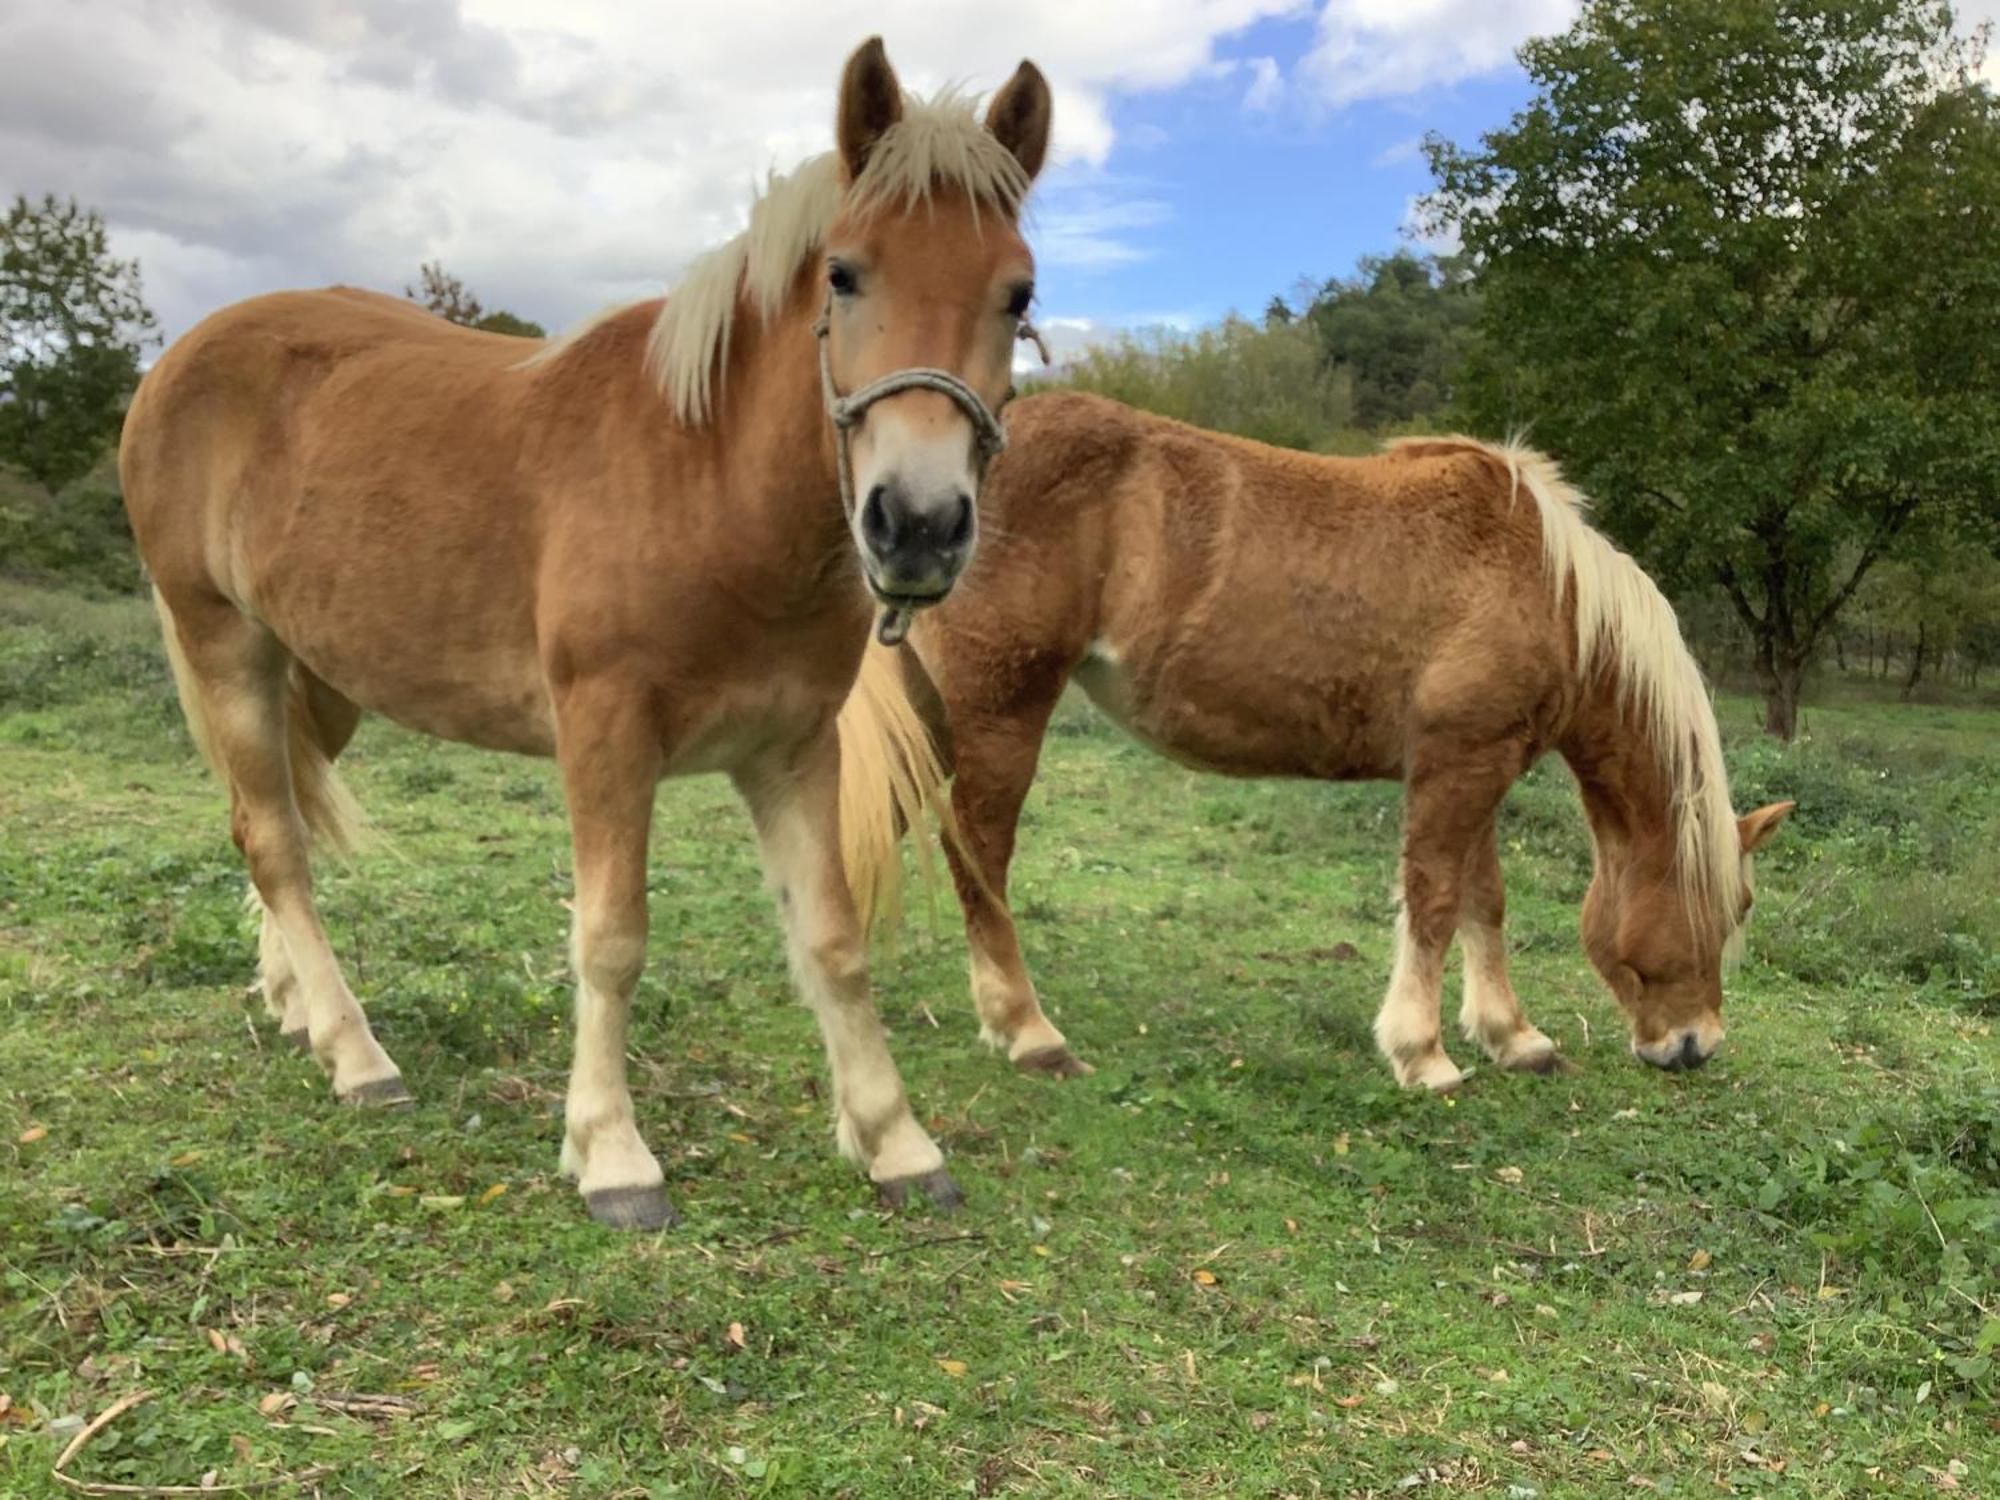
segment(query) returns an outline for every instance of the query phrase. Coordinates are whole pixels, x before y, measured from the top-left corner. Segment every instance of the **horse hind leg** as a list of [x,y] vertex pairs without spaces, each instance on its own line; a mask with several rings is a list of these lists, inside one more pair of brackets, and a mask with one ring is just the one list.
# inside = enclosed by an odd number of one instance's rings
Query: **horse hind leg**
[[302,754],[292,659],[270,631],[218,598],[159,603],[169,651],[192,733],[230,790],[232,836],[246,859],[257,896],[267,916],[259,954],[266,961],[267,1005],[275,998],[284,1006],[280,1025],[303,1014],[308,1048],[330,1075],[337,1098],[356,1103],[405,1103],[410,1098],[395,1064],[376,1041],[333,956],[313,901],[308,819],[333,833],[341,795],[330,786],[324,752]]
[[1548,1074],[1565,1066],[1553,1041],[1528,1022],[1508,976],[1504,935],[1505,898],[1494,823],[1490,818],[1466,855],[1458,935],[1465,966],[1460,1026],[1466,1039],[1477,1044],[1502,1069]]
[[[296,786],[300,748],[309,756],[315,753],[330,767],[350,741],[360,719],[360,709],[325,684],[300,663],[292,663],[291,727],[295,745],[294,762]],[[281,1037],[301,1051],[310,1051],[308,1013],[303,994],[278,926],[252,883],[247,894],[247,906],[260,918],[258,982],[268,1014],[277,1023]],[[309,746],[298,745],[301,735],[312,737]]]

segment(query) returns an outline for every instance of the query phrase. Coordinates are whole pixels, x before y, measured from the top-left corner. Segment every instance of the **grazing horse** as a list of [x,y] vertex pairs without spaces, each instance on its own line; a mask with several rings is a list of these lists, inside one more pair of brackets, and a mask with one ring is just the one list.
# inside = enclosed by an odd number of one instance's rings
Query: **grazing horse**
[[980,117],[949,90],[928,103],[904,95],[877,39],[849,59],[840,85],[835,151],[768,185],[744,233],[697,264],[672,296],[614,311],[528,356],[520,340],[457,328],[396,299],[345,289],[263,296],[217,312],[163,354],[132,402],[120,450],[124,490],[192,733],[230,791],[232,828],[263,910],[262,977],[268,1007],[325,1068],[341,1100],[398,1103],[409,1095],[342,976],[313,904],[307,834],[340,835],[348,810],[331,765],[366,710],[435,736],[558,760],[573,834],[576,1035],[561,1159],[597,1220],[643,1229],[672,1219],[660,1167],[640,1137],[626,1080],[627,1015],[646,952],[648,834],[660,777],[725,772],[750,809],[799,987],[819,1018],[832,1072],[837,1144],[896,1202],[917,1186],[944,1207],[958,1198],[937,1146],[913,1116],[869,994],[863,932],[839,864],[840,735],[893,734],[894,725],[835,722],[855,683],[875,608],[888,628],[947,593],[974,549],[975,506],[1033,282],[1018,213],[1046,152],[1051,110],[1046,80],[1025,61]]
[[[1066,1075],[1087,1071],[1040,1008],[1004,895],[1018,818],[1052,709],[1070,680],[1137,739],[1190,766],[1232,775],[1401,780],[1406,788],[1396,960],[1375,1036],[1402,1084],[1445,1091],[1462,1081],[1440,1038],[1441,971],[1454,932],[1465,950],[1462,1029],[1499,1067],[1544,1073],[1561,1065],[1553,1042],[1527,1020],[1507,976],[1495,814],[1506,789],[1547,749],[1561,753],[1575,772],[1595,844],[1595,873],[1581,912],[1584,949],[1628,1016],[1634,1053],[1665,1069],[1701,1066],[1720,1043],[1724,951],[1751,906],[1748,855],[1775,832],[1792,803],[1734,817],[1711,703],[1667,601],[1637,565],[1584,522],[1584,501],[1541,454],[1459,438],[1406,440],[1369,459],[1319,457],[1211,433],[1085,394],[1053,393],[1022,400],[1009,415],[1013,445],[984,490],[985,547],[948,602],[919,620],[901,659],[900,685],[954,771],[946,843],[971,942],[971,987],[983,1034],[1022,1067]],[[850,876],[864,890],[893,883],[897,852],[880,819],[851,823]]]

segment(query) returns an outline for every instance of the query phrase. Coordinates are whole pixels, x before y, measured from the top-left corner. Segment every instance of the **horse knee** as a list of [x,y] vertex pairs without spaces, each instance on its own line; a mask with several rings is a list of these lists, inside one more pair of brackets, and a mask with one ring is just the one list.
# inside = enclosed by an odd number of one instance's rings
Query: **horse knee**
[[637,984],[644,967],[646,938],[643,926],[580,926],[574,942],[573,962],[580,979],[594,991],[615,994],[628,994]]
[[857,933],[840,932],[814,935],[801,944],[803,955],[810,968],[838,991],[845,991],[866,985],[867,966],[865,949]]

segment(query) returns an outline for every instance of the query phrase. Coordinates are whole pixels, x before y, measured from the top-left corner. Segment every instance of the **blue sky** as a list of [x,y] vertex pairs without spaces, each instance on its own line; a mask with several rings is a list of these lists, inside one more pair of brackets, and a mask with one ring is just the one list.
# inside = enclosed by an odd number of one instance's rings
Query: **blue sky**
[[[1410,205],[1432,182],[1418,143],[1429,130],[1466,143],[1509,118],[1529,97],[1528,81],[1511,61],[1488,73],[1404,95],[1334,104],[1288,96],[1269,109],[1246,108],[1248,59],[1272,58],[1286,78],[1294,75],[1315,34],[1307,17],[1263,22],[1217,48],[1221,59],[1241,66],[1190,80],[1174,90],[1113,100],[1107,112],[1117,135],[1104,165],[1060,167],[1042,183],[1037,214],[1040,294],[1045,318],[1088,318],[1098,324],[1205,324],[1232,310],[1259,313],[1272,294],[1289,296],[1301,275],[1317,281],[1351,273],[1358,257],[1405,245]],[[1069,227],[1102,224],[1101,245]]]

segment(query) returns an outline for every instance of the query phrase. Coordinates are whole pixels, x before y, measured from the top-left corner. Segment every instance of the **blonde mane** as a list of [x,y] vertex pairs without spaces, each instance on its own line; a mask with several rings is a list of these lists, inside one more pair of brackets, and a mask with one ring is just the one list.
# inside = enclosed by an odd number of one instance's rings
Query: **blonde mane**
[[[862,214],[925,203],[939,185],[965,192],[975,213],[988,206],[1010,217],[1017,217],[1030,185],[1029,173],[978,117],[976,98],[948,86],[928,100],[905,93],[902,118],[875,141],[861,175],[843,189],[840,156],[832,151],[810,159],[787,175],[769,173],[742,233],[696,260],[667,298],[648,338],[646,366],[680,421],[699,426],[713,413],[739,308],[745,304],[767,322],[781,309],[803,265],[842,212]],[[543,347],[522,363],[532,365],[558,359],[621,308],[613,308]]]
[[1389,446],[1444,443],[1486,453],[1506,466],[1516,497],[1524,488],[1538,506],[1546,573],[1559,603],[1566,592],[1573,600],[1580,679],[1603,666],[1614,671],[1626,702],[1644,726],[1671,788],[1677,839],[1676,864],[1684,904],[1696,926],[1725,941],[1733,936],[1750,878],[1730,797],[1717,722],[1701,671],[1684,642],[1674,610],[1652,579],[1628,556],[1587,523],[1588,498],[1564,481],[1556,461],[1515,441],[1497,445],[1457,436],[1398,440]]

